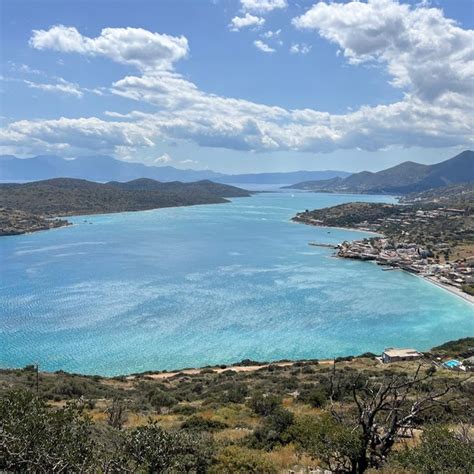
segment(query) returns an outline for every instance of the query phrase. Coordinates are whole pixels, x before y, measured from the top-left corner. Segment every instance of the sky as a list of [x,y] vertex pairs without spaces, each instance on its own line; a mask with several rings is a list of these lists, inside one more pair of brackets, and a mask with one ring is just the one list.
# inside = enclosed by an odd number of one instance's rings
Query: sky
[[110,155],[123,160],[231,173],[334,169],[350,171],[379,170],[407,160],[429,164],[441,161],[473,146],[474,38],[474,2],[470,0],[363,0],[359,1],[265,0],[0,0],[1,12],[0,153],[26,157],[41,154],[54,154],[68,158],[84,155]]

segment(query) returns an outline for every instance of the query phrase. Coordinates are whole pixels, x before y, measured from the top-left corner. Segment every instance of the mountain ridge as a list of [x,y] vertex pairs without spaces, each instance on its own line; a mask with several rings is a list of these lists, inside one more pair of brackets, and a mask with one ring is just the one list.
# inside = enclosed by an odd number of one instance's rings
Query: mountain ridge
[[0,155],[0,182],[24,182],[63,177],[68,178],[84,179],[101,182],[117,181],[122,182],[143,178],[147,178],[162,181],[173,181],[192,182],[206,179],[227,184],[232,183],[248,184],[252,183],[269,184],[286,184],[297,181],[331,178],[337,176],[347,176],[351,173],[343,171],[326,170],[320,171],[303,171],[272,173],[225,174],[207,170],[180,169],[170,166],[153,166],[135,162],[125,162],[106,155],[84,156],[73,159],[65,159],[55,155],[40,155],[29,158],[18,158],[13,155]]
[[307,181],[283,187],[289,189],[300,189],[309,191],[328,192],[336,192],[402,194],[414,192],[419,192],[429,189],[474,181],[474,151],[466,150],[457,155],[442,162],[431,165],[426,165],[410,161],[404,162],[390,168],[377,172],[362,171],[351,175],[345,178],[312,182]]

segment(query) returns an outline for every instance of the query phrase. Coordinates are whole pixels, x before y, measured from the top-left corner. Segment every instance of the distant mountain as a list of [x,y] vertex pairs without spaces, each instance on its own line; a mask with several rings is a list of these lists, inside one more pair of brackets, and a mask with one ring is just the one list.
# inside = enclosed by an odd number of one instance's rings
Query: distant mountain
[[171,166],[147,166],[141,163],[126,162],[118,160],[108,156],[93,156],[79,157],[69,160],[53,155],[40,155],[32,158],[20,159],[10,155],[1,155],[0,160],[0,182],[23,182],[66,177],[101,182],[115,181],[122,182],[145,178],[166,182],[171,181],[191,182],[208,179],[221,183],[262,184],[286,184],[298,181],[309,180],[328,179],[336,176],[347,177],[349,173],[341,171],[302,171],[283,173],[272,173],[227,175],[207,170],[178,169]]
[[316,181],[329,179],[337,177],[346,177],[350,175],[350,173],[343,171],[326,170],[322,171],[306,171],[286,172],[264,173],[225,175],[212,180],[227,183],[252,184],[252,183],[265,184],[285,184],[298,181],[307,181],[311,180]]
[[220,177],[221,174],[210,171],[181,170],[170,166],[149,166],[139,163],[121,161],[108,156],[86,156],[68,160],[52,155],[40,155],[32,158],[20,159],[10,155],[2,155],[0,159],[0,180],[4,182],[12,181],[19,182],[32,181],[57,178],[61,177],[83,179],[101,182],[114,181],[128,181],[143,178],[148,178],[161,181],[178,181],[189,182]]
[[425,165],[412,162],[405,162],[393,167],[376,173],[365,171],[351,175],[343,179],[336,179],[313,182],[299,182],[286,188],[318,191],[337,192],[372,193],[403,194],[423,191],[428,189],[474,181],[474,151],[467,150],[450,159],[434,165]]
[[184,206],[200,204],[225,203],[229,197],[249,197],[249,192],[236,187],[212,182],[207,180],[190,183],[174,182],[162,183],[148,179],[141,179],[125,183],[113,182],[104,184],[83,180],[67,178],[57,178],[48,180],[19,184],[0,184],[0,201],[2,208],[19,210],[42,216],[58,216],[104,213],[145,210],[166,207]]

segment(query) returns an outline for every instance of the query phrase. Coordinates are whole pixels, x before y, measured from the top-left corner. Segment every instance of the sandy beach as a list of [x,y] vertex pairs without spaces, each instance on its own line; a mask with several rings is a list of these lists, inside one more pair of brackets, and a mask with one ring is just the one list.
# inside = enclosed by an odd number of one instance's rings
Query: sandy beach
[[424,279],[449,292],[464,299],[474,305],[474,296],[468,294],[457,288],[450,285],[445,284],[433,277],[420,275],[414,275],[419,276]]

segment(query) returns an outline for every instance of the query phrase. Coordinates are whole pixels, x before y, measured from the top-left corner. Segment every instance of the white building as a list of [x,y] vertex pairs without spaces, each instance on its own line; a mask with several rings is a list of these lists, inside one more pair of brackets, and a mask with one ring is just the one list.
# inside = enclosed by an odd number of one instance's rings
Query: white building
[[382,355],[382,361],[385,363],[390,363],[394,362],[403,361],[415,360],[421,358],[422,354],[418,352],[414,349],[408,349],[386,348]]

